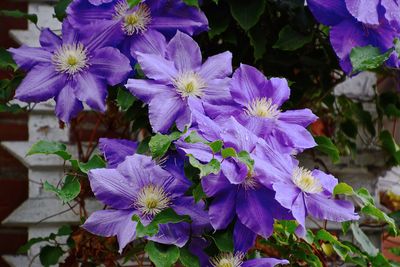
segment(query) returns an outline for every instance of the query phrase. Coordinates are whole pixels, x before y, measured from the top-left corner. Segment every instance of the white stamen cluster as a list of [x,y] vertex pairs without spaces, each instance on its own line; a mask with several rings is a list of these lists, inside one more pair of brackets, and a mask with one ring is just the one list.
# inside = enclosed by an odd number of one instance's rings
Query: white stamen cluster
[[178,76],[173,82],[175,87],[182,97],[186,97],[190,96],[201,97],[203,94],[203,90],[201,90],[207,86],[203,79],[196,73],[192,71],[188,71],[179,75]]
[[71,75],[78,73],[84,69],[89,66],[88,59],[88,54],[86,49],[83,44],[79,43],[73,44],[65,44],[60,47],[54,54],[52,58],[52,62],[58,72],[65,73]]
[[242,265],[243,261],[243,254],[239,253],[237,253],[234,255],[231,253],[222,253],[217,256],[210,259],[210,262],[213,267],[239,267]]
[[252,190],[256,189],[259,185],[257,181],[251,173],[249,173],[246,177],[244,181],[242,182],[242,186],[243,186],[245,190]]
[[171,200],[169,194],[165,192],[161,186],[153,185],[148,185],[143,187],[137,196],[134,202],[135,207],[145,216],[154,216],[163,210],[169,207]]
[[272,103],[272,99],[268,99],[264,97],[263,98],[259,98],[254,100],[247,105],[245,109],[246,114],[250,116],[252,116],[264,118],[268,118],[273,119],[271,118],[276,118],[279,116],[280,112],[277,105]]
[[322,185],[321,184],[319,180],[312,175],[311,171],[306,169],[302,167],[296,167],[293,173],[292,179],[295,184],[303,191],[309,193],[319,193],[323,191]]
[[114,19],[122,19],[122,29],[125,34],[130,36],[136,34],[140,34],[146,31],[148,25],[151,21],[151,12],[149,8],[146,4],[141,3],[136,6],[134,11],[130,12],[128,3],[125,1],[119,1],[115,7],[115,12],[113,16]]

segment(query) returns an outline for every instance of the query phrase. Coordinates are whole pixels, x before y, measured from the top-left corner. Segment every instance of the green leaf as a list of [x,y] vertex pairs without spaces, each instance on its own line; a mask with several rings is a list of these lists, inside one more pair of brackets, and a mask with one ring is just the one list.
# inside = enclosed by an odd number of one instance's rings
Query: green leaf
[[195,131],[192,131],[184,140],[185,142],[190,143],[207,143],[209,142],[202,137]]
[[37,15],[33,14],[28,14],[19,10],[0,10],[0,16],[10,17],[17,18],[23,18],[28,20],[35,24],[37,24],[38,20]]
[[339,241],[338,241],[336,237],[335,237],[330,233],[324,229],[320,229],[315,236],[316,241],[321,240],[327,242],[329,242],[333,247],[333,248],[338,255],[344,260],[347,256],[351,250],[349,247],[343,244]]
[[309,34],[305,35],[293,29],[290,25],[286,25],[279,33],[279,37],[277,41],[273,46],[273,48],[282,50],[287,51],[294,51],[298,49],[311,42],[313,38],[312,34]]
[[29,239],[27,243],[26,243],[18,249],[17,253],[27,253],[31,247],[35,244],[48,240],[48,238],[40,237],[35,237],[37,238],[33,238]]
[[390,230],[395,234],[393,235],[397,235],[397,228],[394,220],[385,213],[373,205],[372,204],[368,204],[362,208],[361,211],[362,212],[365,214],[377,219],[385,222],[388,223]]
[[121,107],[122,111],[126,111],[132,106],[136,99],[130,92],[125,89],[121,87],[118,88],[117,98],[117,102],[120,107]]
[[81,186],[79,180],[77,179],[73,176],[68,175],[66,177],[62,188],[60,189],[57,188],[46,181],[44,184],[44,189],[47,191],[53,192],[64,202],[68,202],[72,200],[78,196],[81,190]]
[[375,205],[374,198],[370,195],[369,191],[365,188],[361,188],[356,191],[357,198],[358,197],[363,201],[364,205],[369,205],[367,204]]
[[266,0],[250,0],[246,1],[240,0],[229,0],[230,7],[231,13],[234,18],[245,31],[247,31],[255,25],[256,25],[264,11],[266,6]]
[[179,258],[181,263],[186,267],[200,267],[200,262],[197,256],[194,255],[185,247],[181,248],[180,249],[180,256]]
[[201,183],[200,183],[192,190],[192,194],[194,199],[196,203],[202,199],[207,197],[206,196],[203,190]]
[[209,23],[210,30],[208,32],[209,39],[213,39],[216,36],[220,35],[225,32],[228,28],[232,18],[229,10],[228,9],[218,8],[212,8],[214,9],[209,9],[207,13],[207,16]]
[[54,5],[54,10],[55,16],[61,23],[67,15],[66,12],[66,10],[68,6],[72,1],[73,0],[59,0],[55,6]]
[[341,194],[346,195],[354,195],[355,193],[352,187],[349,185],[343,182],[339,183],[335,186],[333,193],[335,195]]
[[254,161],[251,157],[249,153],[249,152],[242,150],[244,151],[240,151],[237,155],[237,157],[242,163],[246,164],[250,172],[252,172],[254,167]]
[[0,48],[0,69],[6,70],[10,68],[11,69],[15,72],[18,68],[17,64],[16,64],[11,55],[8,51],[3,48]]
[[134,7],[135,6],[140,3],[141,0],[127,0],[127,2],[130,8]]
[[214,242],[218,249],[222,252],[232,252],[234,248],[233,237],[232,232],[228,230],[226,231],[217,231],[213,236],[209,236],[214,240]]
[[198,0],[183,0],[187,5],[192,6],[199,7],[199,5]]
[[382,65],[390,56],[393,52],[394,48],[388,50],[384,53],[381,52],[379,48],[370,45],[362,47],[354,47],[350,54],[350,58],[353,68],[353,72],[355,72],[375,69]]
[[342,226],[342,230],[343,234],[347,234],[348,230],[350,229],[351,221],[346,221],[341,223]]
[[264,55],[266,51],[267,45],[267,34],[264,28],[259,24],[258,24],[252,28],[248,33],[248,34],[250,41],[251,46],[252,44],[253,50],[253,55],[255,60],[257,60],[261,59]]
[[385,115],[389,117],[389,118],[391,117],[395,118],[400,117],[400,109],[399,109],[393,104],[391,103],[389,104],[385,107],[384,108]]
[[209,143],[210,148],[212,149],[213,153],[219,153],[217,152],[221,151],[223,145],[223,141],[219,140],[217,140],[211,143]]
[[399,147],[389,131],[385,130],[381,132],[379,138],[381,142],[383,148],[388,151],[393,158],[398,163],[400,163],[400,158],[397,152],[399,151]]
[[375,256],[379,253],[379,249],[378,249],[374,246],[366,235],[359,226],[358,224],[354,223],[351,224],[351,229],[354,237],[361,246],[361,247],[368,255],[376,257]]
[[394,41],[394,48],[397,54],[399,59],[400,59],[400,40],[399,38],[395,38]]
[[39,258],[42,265],[46,267],[48,266],[55,265],[58,263],[59,259],[64,253],[64,251],[59,247],[50,246],[46,246],[41,248]]
[[79,163],[79,167],[82,172],[87,174],[89,171],[93,169],[104,168],[106,167],[106,163],[99,155],[95,155],[86,163]]
[[65,150],[67,149],[66,145],[58,142],[40,140],[37,143],[33,144],[29,151],[28,150],[27,156],[36,154],[57,155],[64,159],[64,160],[68,160],[71,158],[71,154],[70,154]]
[[337,148],[330,139],[324,136],[315,136],[314,138],[315,142],[319,145],[315,148],[317,149],[323,153],[327,154],[329,156],[333,163],[336,163],[340,161],[339,151]]
[[174,132],[169,135],[156,134],[156,135],[152,137],[149,143],[149,147],[152,154],[153,158],[161,157],[166,153],[170,146],[173,141],[177,140],[181,136],[181,132]]
[[203,177],[208,175],[212,173],[214,174],[218,174],[220,170],[220,163],[218,160],[214,159],[212,159],[209,163],[205,164],[200,163],[197,159],[193,157],[194,156],[190,154],[186,155],[189,157],[189,163],[194,167],[199,169],[200,171],[200,177]]
[[73,232],[71,226],[69,225],[65,225],[61,226],[58,230],[57,235],[60,236],[68,236]]
[[169,246],[155,243],[155,242],[150,241],[146,244],[145,248],[145,252],[149,255],[150,260],[154,263],[156,267],[170,267],[179,259],[180,253],[179,248],[173,245],[169,245]]
[[388,250],[393,254],[397,256],[400,256],[400,247],[393,247]]
[[237,154],[235,149],[230,147],[223,149],[221,153],[221,154],[224,159],[230,157],[237,157]]
[[153,236],[158,233],[159,229],[159,224],[173,223],[186,222],[191,222],[191,220],[189,216],[185,215],[178,215],[173,209],[169,208],[168,208],[155,215],[152,221],[146,226],[143,225],[140,220],[140,217],[136,215],[133,215],[132,220],[137,222],[136,232],[136,236],[139,237],[149,236]]

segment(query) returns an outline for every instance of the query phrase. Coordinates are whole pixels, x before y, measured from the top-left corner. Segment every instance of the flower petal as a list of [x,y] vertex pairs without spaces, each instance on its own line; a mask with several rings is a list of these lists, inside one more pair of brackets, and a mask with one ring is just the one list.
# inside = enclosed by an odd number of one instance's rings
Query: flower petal
[[76,80],[76,86],[74,86],[74,92],[77,98],[83,102],[85,102],[92,108],[99,111],[104,112],[106,108],[106,104],[107,90],[106,81],[88,72],[83,72],[73,76]]
[[274,219],[268,206],[266,203],[269,203],[270,197],[267,196],[274,193],[268,189],[260,188],[256,190],[245,190],[243,189],[239,190],[236,202],[236,210],[239,220],[249,229],[265,238],[267,238],[272,234],[273,230]]
[[378,6],[380,2],[380,0],[345,0],[346,5],[347,9],[358,21],[371,25],[379,25],[379,21]]
[[223,79],[227,77],[232,74],[232,53],[228,51],[209,57],[200,68],[199,73],[204,79],[212,80],[213,79]]
[[321,183],[324,189],[326,190],[330,193],[329,196],[331,196],[333,192],[334,188],[338,183],[338,179],[333,176],[334,175],[327,174],[319,170],[316,169],[312,171],[312,175],[318,179]]
[[381,5],[385,8],[386,12],[385,13],[385,17],[393,27],[397,28],[398,31],[400,31],[400,20],[398,16],[399,13],[400,15],[400,2],[395,0],[381,0]]
[[319,22],[329,26],[332,26],[337,24],[350,15],[347,10],[344,0],[307,0],[308,6],[313,14]]
[[233,237],[234,239],[234,246],[235,252],[239,252],[246,253],[250,248],[254,246],[257,235],[240,222],[240,220],[237,220],[234,227]]
[[65,83],[65,77],[54,70],[53,66],[43,65],[37,65],[30,71],[28,73],[19,86],[16,91],[15,98],[27,102],[39,102],[44,101],[56,96],[63,87]]
[[283,78],[271,78],[270,80],[266,80],[266,81],[260,89],[262,94],[262,96],[272,99],[272,103],[278,106],[279,107],[285,102],[289,99],[290,93],[290,88],[289,88],[287,80]]
[[195,203],[193,197],[184,196],[175,200],[172,207],[177,214],[182,215],[189,215],[192,221],[191,224],[192,234],[196,234],[201,235],[206,228],[211,228],[210,223],[207,212],[205,210],[205,205],[203,201],[198,201],[200,202]]
[[122,253],[122,251],[126,245],[135,239],[136,231],[136,222],[131,219],[134,213],[132,210],[101,210],[99,211],[95,211],[85,222],[82,227],[93,234],[108,237],[117,235],[119,246],[119,253]]
[[87,25],[93,22],[100,20],[112,20],[112,16],[114,13],[115,5],[117,1],[113,1],[115,2],[110,4],[105,4],[98,6],[94,6],[86,0],[74,0],[67,8],[66,12],[70,21],[73,25],[77,27]]
[[134,185],[135,179],[121,175],[116,169],[92,169],[88,174],[91,188],[97,199],[107,205],[112,207],[116,209],[131,209],[137,192],[138,187]]
[[120,83],[125,81],[129,74],[132,70],[129,59],[122,54],[118,49],[110,47],[106,47],[95,50],[95,51],[91,60],[90,61],[91,67],[91,72],[97,75],[106,79],[109,85],[115,86]]
[[306,205],[304,199],[304,194],[300,193],[295,200],[291,208],[293,216],[299,224],[298,228],[296,229],[296,233],[300,236],[304,236],[306,232],[305,229],[305,222],[307,214]]
[[147,77],[163,83],[171,84],[174,79],[178,74],[176,69],[174,63],[163,58],[162,56],[154,54],[146,54],[137,52],[137,59],[143,71]]
[[185,222],[180,222],[182,223],[173,223],[163,224],[159,225],[159,231],[155,236],[151,237],[147,237],[148,240],[150,240],[163,244],[172,244],[177,246],[181,248],[182,247],[186,244],[189,239],[190,230],[190,226],[189,224]]
[[275,134],[281,144],[285,146],[291,147],[297,150],[303,151],[305,149],[311,148],[317,145],[314,140],[310,132],[305,128],[301,126],[294,124],[290,124],[279,120],[276,124],[277,127],[275,131]]
[[56,100],[56,109],[55,109],[57,117],[61,120],[66,123],[69,123],[71,119],[75,118],[83,108],[82,102],[80,101],[76,98],[70,83],[67,83],[66,85],[60,92],[57,96],[55,100]]
[[275,199],[284,207],[290,209],[292,209],[292,207],[299,194],[301,193],[300,189],[293,185],[286,183],[274,183],[273,185],[273,189],[275,192]]
[[119,139],[99,138],[99,149],[103,154],[109,168],[113,168],[117,167],[119,163],[123,162],[127,156],[133,155],[136,151],[138,145],[137,142],[132,141],[123,139]]
[[165,55],[167,44],[165,37],[159,32],[155,30],[149,29],[144,33],[140,35],[135,36],[135,38],[132,38],[130,50],[132,56],[136,58],[137,54],[135,53],[139,52],[147,54],[156,54],[161,56]]
[[48,28],[44,28],[41,32],[40,37],[40,42],[41,46],[50,52],[52,52],[62,45],[62,41],[61,38]]
[[158,96],[164,92],[173,90],[171,87],[161,84],[151,80],[137,79],[128,79],[127,84],[125,85],[131,93],[140,99],[144,102],[149,103],[153,98]]
[[230,78],[226,77],[228,78],[220,79],[207,80],[207,87],[203,88],[204,95],[201,98],[201,100],[206,101],[210,103],[217,104],[223,104],[228,102],[231,101],[232,97],[229,90]]
[[215,230],[225,229],[231,222],[235,215],[236,196],[236,192],[235,188],[231,189],[227,189],[222,191],[215,195],[213,200],[209,208],[209,216],[211,224]]
[[297,110],[290,110],[280,113],[279,118],[279,120],[281,120],[291,124],[297,124],[306,127],[318,119],[318,117],[312,113],[313,112],[309,109],[301,109]]
[[205,193],[208,197],[212,197],[215,195],[227,190],[229,191],[233,191],[235,187],[236,186],[232,185],[222,174],[213,175],[215,174],[210,174],[210,175],[203,177],[201,180],[202,187]]
[[199,69],[202,62],[202,58],[200,48],[196,42],[188,35],[178,31],[174,37],[170,41],[167,46],[167,56],[168,60],[173,61],[178,72],[183,73],[189,71],[195,71]]
[[17,49],[13,48],[7,49],[9,50],[7,51],[11,53],[14,60],[20,68],[27,71],[32,69],[35,66],[41,63],[47,63],[49,66],[51,63],[52,54],[48,51],[42,48],[34,48],[23,45]]
[[253,259],[245,261],[242,265],[242,267],[273,267],[279,264],[285,265],[290,263],[289,262],[288,260],[284,260],[272,258],[259,258],[257,259]]

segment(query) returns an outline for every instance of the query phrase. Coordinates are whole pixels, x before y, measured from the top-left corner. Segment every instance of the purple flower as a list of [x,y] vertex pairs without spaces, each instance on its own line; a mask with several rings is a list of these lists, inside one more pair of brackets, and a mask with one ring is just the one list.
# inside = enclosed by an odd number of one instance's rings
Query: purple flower
[[317,219],[339,222],[353,220],[358,220],[359,216],[355,213],[353,204],[348,201],[335,199],[332,195],[334,187],[338,184],[338,180],[331,175],[326,174],[322,171],[316,170],[311,171],[296,165],[287,164],[287,173],[285,179],[279,182],[274,182],[273,187],[276,193],[275,199],[283,206],[291,210],[294,217],[300,225],[297,231],[299,235],[305,235],[305,219],[309,214]]
[[[331,43],[336,53],[340,60],[340,64],[343,70],[348,74],[352,72],[352,66],[349,56],[352,49],[357,46],[364,46],[371,45],[379,48],[382,53],[393,47],[393,42],[396,37],[399,38],[400,34],[400,5],[397,0],[373,0],[369,1],[349,0],[307,0],[308,5],[313,14],[320,23],[331,26],[330,37]],[[399,67],[400,63],[395,52],[391,56],[387,63],[390,67]]]
[[95,22],[101,21],[107,25],[107,30],[118,36],[114,40],[116,45],[120,44],[121,51],[127,56],[136,56],[136,51],[159,54],[163,48],[160,44],[166,38],[162,35],[173,36],[178,29],[191,35],[199,33],[208,29],[208,22],[206,16],[197,8],[188,6],[181,0],[145,0],[130,9],[126,0],[115,0],[109,3],[96,6],[92,5],[94,0],[80,0],[76,0],[71,3],[67,10],[71,23],[75,26],[80,26]]
[[191,124],[191,108],[189,103],[201,101],[217,104],[229,100],[230,96],[228,89],[229,80],[228,75],[232,73],[231,60],[232,56],[230,52],[223,53],[210,57],[202,65],[202,58],[200,49],[197,43],[189,36],[178,31],[166,46],[165,53],[161,55],[140,53],[137,53],[137,59],[144,73],[151,80],[129,79],[126,87],[136,96],[149,105],[149,116],[151,125],[154,131],[164,133],[175,123],[178,129],[183,131],[185,127]]
[[210,264],[206,265],[206,267],[217,266],[221,266],[244,267],[273,267],[279,264],[289,264],[288,260],[283,260],[272,258],[259,258],[248,260],[244,260],[244,255],[240,253],[233,254],[231,253],[222,253],[210,259]]
[[[149,224],[154,216],[167,208],[172,208],[177,214],[192,216],[192,229],[205,229],[208,223],[204,203],[194,203],[194,199],[183,195],[189,187],[188,182],[184,182],[174,176],[154,163],[150,157],[136,154],[128,157],[114,169],[96,169],[89,172],[90,185],[97,199],[111,208],[94,212],[86,221],[82,227],[92,233],[102,236],[117,236],[121,253],[128,243],[135,239],[136,227],[137,223],[131,219],[134,214],[138,215],[144,225]],[[172,244],[182,247],[188,241],[191,230],[191,224],[184,222],[174,224],[170,223],[160,225],[158,233],[154,236],[146,238],[164,244]]]
[[29,72],[16,91],[15,98],[25,102],[39,102],[54,98],[56,102],[56,114],[63,122],[68,122],[80,112],[83,108],[82,102],[86,102],[93,109],[102,111],[106,109],[105,101],[107,94],[107,85],[115,85],[125,81],[131,69],[128,59],[115,48],[109,46],[109,36],[105,34],[92,34],[92,32],[103,32],[101,23],[83,28],[78,32],[65,20],[62,27],[62,39],[47,29],[43,30],[40,37],[41,48],[34,48],[23,46],[17,49],[9,49],[18,65],[24,70]]
[[135,154],[138,145],[137,142],[121,139],[117,139],[99,138],[99,149],[103,154],[107,163],[108,168],[114,168],[118,166],[118,164],[124,161],[126,157]]
[[253,67],[247,65],[241,64],[240,68],[236,70],[231,81],[230,87],[231,99],[229,103],[222,106],[220,105],[204,104],[205,111],[211,118],[215,118],[218,121],[224,121],[228,116],[233,116],[250,131],[256,135],[266,140],[276,140],[281,147],[281,151],[290,153],[302,151],[316,145],[312,136],[305,128],[317,118],[309,109],[293,110],[282,112],[280,109],[281,105],[289,98],[290,90],[286,80],[281,78],[275,78],[267,79],[263,74]]
[[88,0],[90,3],[96,6],[97,6],[107,3],[113,2],[115,0]]

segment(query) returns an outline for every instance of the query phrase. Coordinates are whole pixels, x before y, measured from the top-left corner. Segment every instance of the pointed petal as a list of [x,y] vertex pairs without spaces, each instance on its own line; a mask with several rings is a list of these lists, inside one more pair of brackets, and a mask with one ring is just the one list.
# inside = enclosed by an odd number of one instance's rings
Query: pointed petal
[[[116,46],[122,42],[125,37],[120,24],[118,20],[99,20],[101,21],[96,21],[84,26],[79,26],[80,32],[80,42],[82,42],[89,51],[96,51],[96,49],[108,46]],[[93,34],[94,31],[97,34]]]
[[110,47],[96,49],[90,62],[91,64],[91,72],[107,80],[108,84],[114,86],[126,80],[129,74],[132,70],[129,59],[122,54],[118,49]]
[[162,56],[153,54],[146,54],[138,52],[137,55],[137,59],[143,71],[147,77],[163,83],[171,84],[173,80],[178,74],[173,62],[166,60]]
[[137,186],[133,185],[134,179],[122,175],[115,169],[95,169],[90,171],[88,175],[92,191],[95,194],[96,198],[105,204],[112,207],[116,209],[131,209],[137,192]]
[[292,209],[292,207],[299,194],[301,193],[300,189],[293,185],[286,183],[276,183],[274,184],[273,185],[273,189],[276,193],[275,194],[275,199],[284,207],[290,209]]
[[355,212],[353,203],[347,201],[341,200],[329,199],[322,195],[318,194],[314,194],[310,195],[305,195],[305,203],[307,207],[307,211],[314,217],[318,219],[332,221],[336,222],[340,222],[352,220],[358,220],[359,216]]
[[69,44],[78,42],[80,39],[80,34],[72,25],[69,18],[65,18],[62,23],[62,38],[63,44]]
[[304,201],[304,197],[303,193],[300,193],[295,200],[291,209],[292,211],[293,216],[299,224],[298,228],[296,230],[296,234],[301,235],[299,236],[304,236],[306,232],[305,229],[305,222],[307,214],[306,205]]
[[254,246],[257,235],[257,234],[252,231],[240,222],[240,220],[237,220],[234,227],[233,238],[234,236],[234,246],[235,252],[239,252],[246,253],[250,248]]
[[282,144],[296,149],[302,151],[309,148],[316,146],[314,139],[309,131],[305,128],[301,126],[295,124],[291,124],[281,121],[276,122],[277,128],[275,131],[275,134],[280,142]]
[[209,80],[207,81],[207,85],[208,86],[203,89],[204,94],[201,98],[201,100],[206,101],[210,103],[217,104],[223,104],[228,102],[231,101],[232,97],[229,90],[230,78],[225,78],[223,79],[217,79]]
[[222,191],[234,191],[235,186],[233,185],[221,174],[213,175],[215,174],[210,174],[210,175],[203,177],[201,180],[202,187],[205,193],[208,197],[212,197],[217,194],[222,193]]
[[314,115],[310,109],[301,109],[299,110],[290,110],[283,112],[279,115],[279,120],[281,120],[291,124],[297,124],[306,127],[319,118],[315,115]]
[[60,92],[57,96],[55,100],[56,100],[56,109],[55,109],[57,117],[61,120],[66,123],[69,123],[71,119],[75,118],[83,108],[82,102],[80,101],[76,98],[70,83],[67,83],[66,85]]
[[232,158],[229,158],[224,160],[221,164],[221,169],[223,174],[224,174],[231,184],[240,184],[245,180],[248,173],[248,170],[247,165],[237,160]]
[[184,155],[190,154],[194,156],[197,159],[203,162],[207,163],[211,161],[213,157],[213,154],[211,148],[207,145],[203,143],[188,143],[184,141],[180,140],[179,140],[175,142],[175,147],[176,145],[177,149],[184,152]]
[[159,83],[158,83],[154,81],[141,79],[128,79],[127,84],[125,85],[132,94],[140,99],[144,102],[148,103],[154,98],[152,97],[156,97],[166,91],[170,91],[174,89],[170,87]]
[[327,174],[319,170],[316,169],[312,171],[312,175],[317,178],[318,178],[322,185],[324,189],[328,191],[330,193],[329,196],[331,196],[333,192],[334,188],[338,183],[338,179],[333,176],[334,175]]
[[101,210],[93,213],[86,221],[82,226],[85,229],[93,234],[107,237],[116,236],[118,240],[119,246],[119,253],[122,253],[123,248],[129,243],[134,240],[136,233],[136,222],[131,219],[134,213],[132,210]]
[[320,23],[330,26],[336,25],[337,24],[350,15],[347,10],[344,0],[337,1],[339,0],[307,0],[308,6],[313,14]]
[[41,63],[44,63],[49,65],[50,68],[52,54],[48,51],[42,48],[34,48],[23,45],[17,49],[13,48],[7,49],[9,50],[7,51],[11,53],[14,60],[21,69],[26,70],[30,70],[35,66]]
[[[87,25],[95,21],[102,20],[112,20],[112,16],[115,11],[115,3],[108,4],[104,4],[96,7],[91,4],[86,0],[74,0],[67,8],[66,12],[70,21],[73,25],[77,27]],[[113,1],[116,2],[118,1]]]
[[76,96],[80,101],[85,102],[92,108],[99,111],[104,112],[106,108],[106,103],[105,103],[107,95],[107,89],[105,80],[99,78],[92,74],[88,72],[83,72],[76,75],[75,74],[76,84],[74,88],[74,92]]
[[39,102],[44,101],[56,96],[63,87],[65,83],[65,77],[56,72],[53,67],[45,65],[37,65],[30,71],[19,86],[16,91],[15,98],[27,102]]
[[400,2],[395,0],[381,0],[381,5],[385,8],[386,12],[385,13],[385,17],[393,27],[397,28],[398,31],[400,31],[400,20],[398,16],[399,13],[400,15]]
[[176,68],[179,72],[183,73],[187,71],[195,71],[199,69],[202,62],[202,58],[200,48],[196,42],[188,35],[178,31],[174,37],[170,41],[167,46],[167,57],[170,61],[174,62]]
[[164,57],[166,51],[167,43],[165,37],[159,32],[155,30],[150,29],[144,33],[140,35],[135,36],[135,38],[132,38],[130,51],[132,56],[136,57],[138,55],[135,53],[139,52],[147,54],[155,54]]
[[268,207],[265,203],[268,203],[269,197],[267,196],[273,192],[263,188],[255,190],[245,190],[243,189],[239,190],[237,199],[236,203],[236,210],[239,220],[249,229],[265,238],[267,238],[272,234],[273,230],[274,219]]
[[190,226],[189,224],[185,222],[180,222],[182,223],[175,223],[163,224],[159,225],[159,231],[156,235],[152,237],[148,237],[147,239],[150,240],[163,244],[172,244],[177,246],[181,248],[182,247],[186,244],[189,239],[190,230]]
[[261,93],[263,97],[266,97],[272,99],[272,103],[278,106],[279,107],[290,98],[290,89],[288,85],[287,80],[283,78],[270,78],[272,79],[266,81],[261,88]]
[[48,28],[44,28],[41,32],[40,37],[40,42],[41,46],[50,52],[52,52],[62,45],[62,41],[61,38]]
[[274,267],[274,266],[282,264],[283,265],[289,264],[289,262],[288,260],[284,260],[272,258],[261,258],[257,259],[253,259],[245,261],[242,265],[242,267]]
[[233,187],[233,190],[231,189],[224,190],[214,196],[214,198],[209,208],[209,216],[211,224],[215,230],[225,229],[230,223],[235,216],[236,196],[236,191]]
[[103,154],[107,163],[108,168],[113,168],[117,167],[119,163],[123,162],[127,156],[133,155],[136,151],[138,145],[137,142],[132,141],[123,139],[119,139],[99,138],[99,149]]
[[380,0],[345,0],[346,6],[348,11],[360,22],[372,25],[379,25],[379,21],[378,6],[380,2]]
[[214,79],[223,79],[232,74],[232,53],[228,51],[209,57],[201,67],[200,71],[199,69],[199,74],[205,79],[211,80]]

